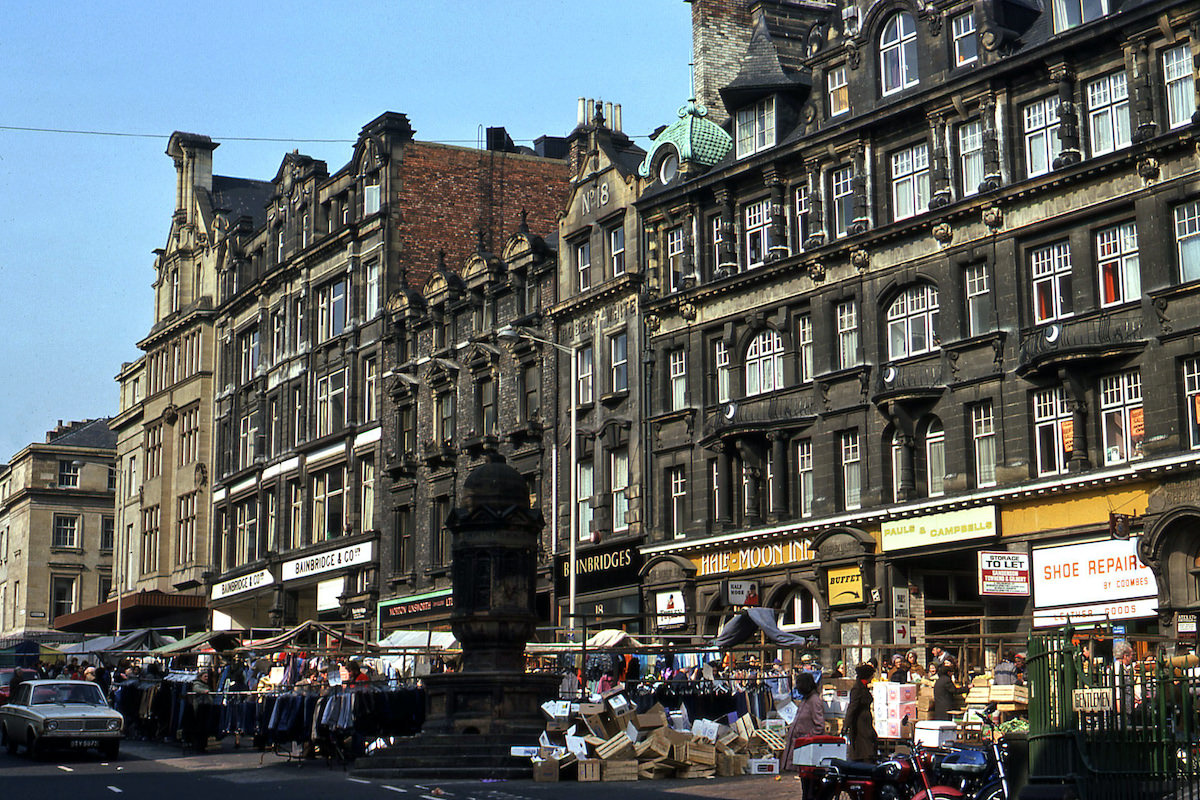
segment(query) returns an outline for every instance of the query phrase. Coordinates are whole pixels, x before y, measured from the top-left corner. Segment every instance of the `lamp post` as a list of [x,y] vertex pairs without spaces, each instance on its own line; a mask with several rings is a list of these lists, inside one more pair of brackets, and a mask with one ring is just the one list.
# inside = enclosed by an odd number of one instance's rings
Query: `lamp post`
[[508,339],[525,339],[550,346],[567,355],[570,362],[570,442],[569,446],[570,472],[570,497],[568,565],[568,628],[573,639],[576,621],[577,575],[576,557],[578,540],[578,459],[577,455],[578,439],[578,359],[575,350],[565,345],[535,334],[526,328],[508,324],[496,330],[497,337]]

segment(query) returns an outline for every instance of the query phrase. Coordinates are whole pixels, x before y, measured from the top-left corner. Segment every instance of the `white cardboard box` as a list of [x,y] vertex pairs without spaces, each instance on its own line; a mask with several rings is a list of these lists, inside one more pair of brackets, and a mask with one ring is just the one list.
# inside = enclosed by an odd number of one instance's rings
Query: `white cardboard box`
[[779,774],[779,759],[772,757],[770,758],[752,758],[747,760],[746,774],[757,775]]
[[840,743],[830,742],[811,743],[795,747],[792,761],[793,765],[804,765],[819,766],[826,759],[834,758],[845,759],[847,755],[847,742],[843,738]]

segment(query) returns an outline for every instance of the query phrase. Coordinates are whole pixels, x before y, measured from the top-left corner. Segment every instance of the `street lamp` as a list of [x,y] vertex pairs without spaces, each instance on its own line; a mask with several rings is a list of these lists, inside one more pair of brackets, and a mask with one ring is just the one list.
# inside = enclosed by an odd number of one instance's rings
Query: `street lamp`
[[568,568],[568,628],[573,640],[576,620],[577,576],[576,558],[578,538],[578,459],[577,455],[578,429],[578,364],[576,352],[570,347],[537,335],[524,327],[508,324],[496,330],[497,337],[511,340],[524,339],[550,346],[568,355],[571,367],[570,390],[570,443],[569,447],[570,471],[570,496]]

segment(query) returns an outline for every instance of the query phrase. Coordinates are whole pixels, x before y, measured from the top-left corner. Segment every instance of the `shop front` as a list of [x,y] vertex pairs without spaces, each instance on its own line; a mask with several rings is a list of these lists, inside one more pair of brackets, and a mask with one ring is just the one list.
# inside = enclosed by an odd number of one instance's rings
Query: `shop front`
[[451,587],[427,592],[390,599],[379,603],[377,611],[377,628],[381,638],[396,630],[433,630],[448,631],[450,627],[450,619],[453,609],[453,595]]
[[640,580],[643,558],[634,542],[627,542],[578,550],[573,567],[575,575],[575,606],[571,608],[571,584],[572,562],[568,555],[557,555],[554,559],[554,585],[560,616],[564,623],[574,615],[575,627],[591,630],[602,628],[621,628],[635,635],[645,631],[640,589]]
[[712,639],[741,608],[762,606],[776,610],[780,629],[806,637],[814,650],[824,640],[823,622],[825,607],[814,552],[808,541],[792,528],[772,537],[749,541],[730,538],[664,544],[642,548],[647,561],[643,569],[644,603],[654,611],[653,622],[656,633]]

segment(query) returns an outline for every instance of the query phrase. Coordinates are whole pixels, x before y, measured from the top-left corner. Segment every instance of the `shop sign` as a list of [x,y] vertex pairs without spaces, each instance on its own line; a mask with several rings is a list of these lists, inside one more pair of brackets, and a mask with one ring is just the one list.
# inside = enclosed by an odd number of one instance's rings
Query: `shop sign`
[[1035,627],[1055,627],[1070,624],[1074,625],[1096,623],[1114,619],[1133,619],[1154,617],[1157,612],[1157,598],[1142,598],[1126,600],[1104,601],[1086,604],[1048,609],[1034,608],[1033,623]]
[[452,589],[441,590],[379,603],[380,614],[382,618],[389,621],[404,620],[409,618],[435,614],[444,615],[449,613],[453,607],[453,600]]
[[[576,593],[581,594],[608,590],[623,586],[637,586],[640,582],[639,576],[643,558],[635,546],[626,544],[596,548],[576,553]],[[570,567],[569,554],[555,557],[555,593],[564,597],[569,593]]]
[[1197,633],[1197,616],[1194,614],[1178,614],[1176,621],[1176,630],[1177,634],[1191,638],[1195,637]]
[[814,557],[807,541],[800,539],[741,547],[734,549],[704,554],[693,560],[699,578],[720,574],[726,574],[766,568],[791,566],[811,561]]
[[211,592],[211,599],[216,600],[266,586],[274,583],[274,577],[268,568],[256,572],[230,579],[213,585]]
[[861,571],[856,565],[851,567],[833,568],[828,570],[827,579],[827,586],[830,606],[856,605],[863,603],[863,579]]
[[979,592],[981,596],[1028,596],[1030,592],[1029,557],[1027,553],[980,551],[979,556]]
[[734,606],[760,606],[759,586],[757,581],[747,581],[731,580],[726,582],[726,604]]
[[1072,690],[1072,711],[1077,712],[1110,712],[1114,710],[1114,694],[1111,688],[1084,688]]
[[882,551],[891,551],[995,536],[999,532],[995,505],[979,507],[881,523]]
[[340,597],[345,591],[346,580],[344,576],[335,579],[323,581],[317,584],[317,596],[316,607],[318,611],[324,611],[340,609]]
[[658,592],[655,597],[657,616],[657,625],[659,629],[683,627],[687,624],[683,592],[676,590],[671,591]]
[[1155,616],[1157,609],[1157,584],[1152,572],[1137,557],[1137,536],[1127,540],[1102,540],[1079,544],[1035,548],[1032,553],[1035,626],[1064,624],[1069,616],[1072,622],[1093,622],[1108,619],[1129,619]]
[[364,542],[355,545],[285,562],[282,566],[282,580],[286,581],[371,562],[373,550],[372,542]]

